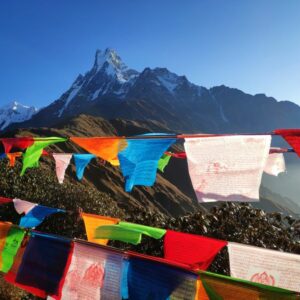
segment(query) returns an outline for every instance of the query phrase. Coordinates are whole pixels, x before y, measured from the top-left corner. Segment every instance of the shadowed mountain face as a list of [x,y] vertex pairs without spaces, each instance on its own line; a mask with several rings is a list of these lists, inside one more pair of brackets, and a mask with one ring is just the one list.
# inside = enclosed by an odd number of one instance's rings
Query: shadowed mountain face
[[[127,194],[124,190],[124,179],[118,167],[113,167],[108,163],[104,164],[97,160],[93,160],[86,170],[84,178],[81,183],[76,180],[74,163],[72,162],[66,173],[66,182],[81,184],[86,188],[94,188],[108,195],[115,203],[118,206],[125,211],[132,211],[133,208],[145,208],[150,212],[159,212],[171,216],[181,216],[199,209],[204,211],[216,204],[198,204],[193,190],[188,172],[186,160],[172,158],[164,173],[158,171],[156,184],[152,187],[134,187],[133,192]],[[95,117],[86,115],[81,115],[74,118],[66,119],[52,128],[31,128],[27,130],[14,130],[8,134],[12,136],[20,134],[24,136],[32,135],[45,136],[92,136],[123,135],[127,136],[149,132],[165,132],[169,130],[163,125],[157,122],[147,121],[128,121],[119,119],[108,121],[99,117]],[[290,215],[294,212],[300,212],[300,208],[290,200],[274,193],[265,188],[261,189],[261,201],[253,206],[262,208],[266,211],[280,211]],[[70,142],[66,143],[57,144],[52,148],[54,152],[79,153],[86,152]],[[51,176],[55,177],[55,169],[53,159],[42,158],[42,166],[51,169]],[[182,145],[179,141],[173,150],[178,151],[182,150]],[[37,172],[33,168],[27,172]]]
[[48,106],[42,109],[27,122],[13,125],[21,127],[36,126],[52,126],[67,118],[83,113],[102,117],[106,119],[147,120],[157,121],[171,130],[179,132],[193,132],[197,131],[208,132],[265,132],[280,127],[300,127],[300,107],[289,101],[278,102],[273,98],[260,94],[254,96],[246,94],[239,90],[223,86],[214,87],[209,89],[190,83],[185,76],[179,76],[165,68],[145,68],[141,73],[127,67],[115,51],[107,48],[103,53],[100,49],[96,52],[94,64],[91,70],[84,75],[79,75],[70,88],[57,100]]

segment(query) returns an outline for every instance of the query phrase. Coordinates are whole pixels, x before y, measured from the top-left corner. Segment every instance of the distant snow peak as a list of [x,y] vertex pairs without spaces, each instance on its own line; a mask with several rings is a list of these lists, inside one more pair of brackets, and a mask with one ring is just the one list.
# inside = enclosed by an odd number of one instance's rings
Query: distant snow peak
[[23,105],[16,101],[12,101],[12,102],[0,108],[0,130],[3,130],[11,124],[26,121],[32,118],[32,116],[38,112],[38,108]]

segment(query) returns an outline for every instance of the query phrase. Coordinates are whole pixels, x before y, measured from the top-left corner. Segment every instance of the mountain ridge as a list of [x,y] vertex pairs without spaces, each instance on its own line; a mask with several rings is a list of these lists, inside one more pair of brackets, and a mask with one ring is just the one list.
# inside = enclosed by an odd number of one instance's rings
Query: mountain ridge
[[300,127],[300,107],[296,104],[287,100],[279,101],[272,97],[261,94],[250,95],[238,89],[220,85],[209,89],[190,82],[184,75],[180,76],[170,71],[166,68],[145,68],[140,72],[129,68],[115,51],[109,48],[104,51],[97,50],[92,68],[83,75],[79,74],[71,86],[61,97],[42,109],[29,120],[22,123],[12,125],[11,128],[22,127],[53,126],[64,118],[75,116],[83,113],[101,117],[107,119],[123,118],[129,120],[154,120],[166,125],[176,132],[195,132],[200,130],[204,132],[226,133],[231,132],[267,132],[278,127]]

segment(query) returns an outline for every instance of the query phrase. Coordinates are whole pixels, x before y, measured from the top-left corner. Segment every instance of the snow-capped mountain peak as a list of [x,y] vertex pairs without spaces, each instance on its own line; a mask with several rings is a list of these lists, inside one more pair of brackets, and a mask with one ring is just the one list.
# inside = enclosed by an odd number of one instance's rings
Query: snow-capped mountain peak
[[21,104],[16,101],[12,101],[12,102],[2,107],[0,107],[0,130],[3,130],[8,126],[13,123],[17,123],[29,120],[32,116],[38,112],[37,108],[30,106],[32,107],[26,106]]
[[94,65],[93,69],[96,70],[96,73],[100,71],[104,71],[107,75],[115,77],[120,83],[124,83],[130,79],[131,79],[132,75],[136,74],[138,72],[133,72],[124,63],[116,51],[110,48],[108,48],[104,51],[98,49],[96,52]]

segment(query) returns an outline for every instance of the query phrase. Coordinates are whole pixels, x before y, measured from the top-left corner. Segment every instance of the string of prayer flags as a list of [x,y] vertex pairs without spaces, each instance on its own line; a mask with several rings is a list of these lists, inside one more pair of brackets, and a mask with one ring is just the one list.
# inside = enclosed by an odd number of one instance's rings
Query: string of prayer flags
[[283,153],[270,153],[268,157],[267,162],[264,168],[264,172],[270,175],[277,176],[281,173],[284,172],[285,172],[285,162],[284,158]]
[[282,136],[286,141],[294,150],[297,154],[299,157],[300,155],[300,129],[278,129],[274,131],[274,133]]
[[1,140],[3,144],[5,152],[5,153],[9,153],[10,152],[12,148],[16,148],[24,150],[25,149],[32,145],[34,143],[34,139],[31,137],[20,137],[16,138],[1,138]]
[[83,178],[84,171],[86,167],[95,156],[94,154],[73,154],[76,168],[76,175],[79,181],[80,180]]
[[66,270],[69,266],[72,252],[73,245],[70,241],[53,236],[36,233],[34,233],[30,239],[27,246],[16,277],[16,282],[25,286],[33,287],[41,291],[40,297],[44,298],[48,295],[61,297],[61,283],[64,277]]
[[13,264],[15,256],[23,240],[25,234],[24,230],[15,226],[11,226],[7,234],[4,247],[1,253],[0,262],[0,271],[7,273],[9,270]]
[[238,136],[196,138],[186,138],[184,145],[188,160],[188,168],[192,184],[199,202],[224,201],[234,201],[247,202],[259,200],[259,191],[263,170],[266,164],[269,153],[271,140],[271,135],[254,136],[240,135]]
[[158,169],[162,172],[164,172],[165,167],[167,166],[171,158],[171,156],[166,154],[162,154],[164,155],[159,159],[158,164]]
[[7,157],[6,154],[7,153],[1,153],[0,155],[0,159],[3,159]]
[[43,149],[53,144],[60,142],[65,142],[66,140],[65,138],[55,137],[50,137],[46,138],[39,138],[35,139],[34,137],[34,142],[30,147],[26,149],[26,151],[23,156],[23,165],[21,173],[21,177],[25,172],[27,168],[33,168],[38,166],[39,160],[43,152]]
[[38,204],[16,198],[12,200],[14,204],[15,210],[16,210],[18,214],[26,214],[31,210]]
[[53,157],[55,161],[56,165],[56,173],[58,180],[59,183],[62,184],[64,180],[66,170],[70,163],[71,157],[72,159],[72,154],[57,153],[53,153]]
[[[164,153],[172,144],[176,142],[176,139],[170,138],[158,139],[152,138],[154,139],[147,139],[127,140],[127,148],[119,153],[118,157],[120,162],[120,168],[123,175],[125,179],[125,188],[126,192],[130,192],[135,185],[151,186],[155,183],[158,164],[159,159],[161,158]],[[161,135],[156,133],[155,133],[147,135]]]
[[164,257],[169,260],[188,265],[190,268],[198,270],[206,270],[210,265],[213,261],[216,255],[227,245],[226,241],[219,240],[198,235],[183,233],[170,230],[167,230],[164,239]]
[[72,256],[70,266],[67,272],[62,291],[61,300],[78,299],[101,299],[101,289],[103,285],[105,271],[106,253],[95,247],[81,244],[75,242]]
[[194,300],[217,300],[228,299],[232,300],[251,299],[261,299],[284,300],[295,300],[299,298],[296,293],[288,290],[257,283],[253,283],[245,280],[238,279],[223,275],[207,272],[200,272],[199,275],[197,297],[199,297]]
[[[185,271],[166,265],[157,263],[153,261],[148,261],[144,259],[134,258],[129,258],[128,277],[128,299],[133,300],[140,300],[149,299],[153,300],[172,299],[172,295],[175,290],[180,297],[175,299],[181,300],[188,299],[195,299],[196,284],[197,276]],[[194,282],[194,289],[187,289],[183,285],[179,292],[180,285],[188,278]]]
[[69,139],[87,151],[111,163],[112,165],[117,166],[119,165],[118,156],[119,151],[123,150],[126,146],[126,140],[118,137],[112,138],[98,137],[80,138],[76,137],[72,137]]
[[46,217],[52,214],[61,212],[65,212],[66,211],[62,209],[52,208],[40,205],[35,205],[34,207],[25,214],[25,216],[21,217],[19,226],[26,228],[34,228],[42,223]]
[[15,166],[16,158],[21,157],[22,157],[23,153],[21,152],[15,152],[13,153],[7,153],[6,156],[9,160],[9,165],[10,167],[14,167]]
[[300,284],[299,280],[300,276],[300,256],[295,254],[286,253],[278,251],[272,250],[251,246],[228,242],[228,247],[230,266],[230,272],[232,277],[240,278],[254,282],[283,288],[295,291],[300,292]]
[[86,232],[88,241],[91,242],[103,245],[107,245],[108,241],[107,239],[95,239],[95,234],[96,228],[100,226],[107,225],[117,224],[120,220],[116,218],[113,218],[95,215],[92,214],[82,213],[81,216],[84,222]]

